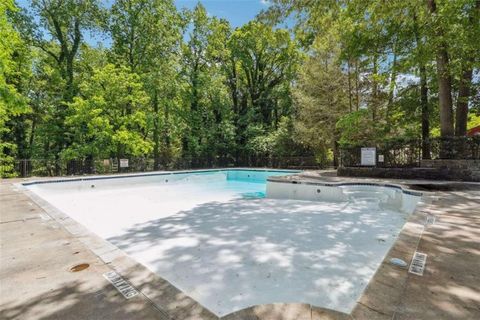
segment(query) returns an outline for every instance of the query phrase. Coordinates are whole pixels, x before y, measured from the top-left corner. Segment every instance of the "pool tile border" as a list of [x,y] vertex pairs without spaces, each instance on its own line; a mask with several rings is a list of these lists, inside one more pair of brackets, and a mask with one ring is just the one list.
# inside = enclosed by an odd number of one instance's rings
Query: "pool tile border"
[[423,196],[426,192],[411,191],[400,185],[393,184],[387,183],[361,182],[338,182],[334,183],[328,182],[318,182],[295,180],[290,180],[282,179],[282,177],[270,177],[272,178],[267,178],[267,182],[281,183],[286,184],[297,184],[319,186],[335,187],[348,186],[376,186],[390,188],[399,189],[405,194],[416,196]]
[[67,177],[60,179],[55,179],[35,180],[30,182],[26,182],[20,183],[24,186],[28,186],[38,184],[59,183],[63,183],[85,181],[107,180],[112,179],[134,178],[137,177],[162,176],[178,175],[182,174],[197,173],[208,173],[213,172],[213,173],[229,171],[243,171],[274,172],[282,172],[295,174],[296,173],[300,173],[303,171],[297,170],[257,168],[220,168],[218,169],[212,169],[190,170],[168,171],[152,172],[146,173],[124,174],[120,174],[101,176],[87,176],[80,178],[71,178]]

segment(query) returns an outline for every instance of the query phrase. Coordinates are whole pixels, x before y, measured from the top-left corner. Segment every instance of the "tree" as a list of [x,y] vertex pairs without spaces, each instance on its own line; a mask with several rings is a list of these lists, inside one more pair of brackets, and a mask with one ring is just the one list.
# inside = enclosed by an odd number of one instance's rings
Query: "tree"
[[270,27],[259,22],[252,21],[237,30],[232,34],[231,43],[232,52],[238,59],[239,64],[243,74],[244,82],[245,87],[249,96],[249,100],[254,113],[254,121],[269,126],[273,123],[275,112],[275,98],[274,93],[276,88],[280,87],[283,83],[292,81],[295,74],[295,68],[299,55],[294,43],[291,39],[288,31],[281,29],[274,30]]
[[74,98],[73,102],[68,105],[72,115],[67,117],[66,123],[75,129],[74,134],[76,138],[75,142],[62,153],[63,157],[67,159],[88,158],[105,158],[114,157],[118,159],[128,156],[143,156],[149,154],[153,148],[150,141],[146,140],[143,134],[147,124],[146,106],[150,102],[144,90],[140,77],[126,67],[116,67],[110,63],[102,68],[95,70],[92,76],[84,80],[80,86],[83,95]]
[[[425,2],[407,1],[306,1],[274,0],[272,6],[261,16],[268,21],[276,23],[287,17],[297,18],[295,29],[298,38],[307,49],[334,22],[338,23],[336,27],[344,33],[340,39],[344,61],[349,67],[352,59],[365,62],[359,72],[370,77],[368,91],[370,96],[365,105],[372,110],[372,116],[376,116],[378,110],[385,109],[385,123],[389,123],[393,102],[402,100],[397,79],[400,71],[407,75],[418,74],[420,91],[418,106],[422,111],[419,118],[422,124],[422,137],[427,142],[431,128],[429,120],[437,114],[428,108],[430,101],[438,101],[438,111],[442,136],[464,135],[468,112],[475,96],[472,71],[478,69],[479,36],[479,14],[480,2],[476,0],[448,1],[429,0]],[[429,65],[435,65],[436,74],[428,73]],[[428,145],[424,144],[424,157],[428,154]]]
[[13,1],[8,0],[0,3],[0,37],[3,41],[0,41],[0,177],[9,176],[13,174],[13,161],[17,153],[18,145],[22,142],[18,139],[9,137],[12,132],[16,128],[10,122],[17,117],[26,114],[29,110],[26,97],[20,91],[19,85],[25,75],[24,65],[28,63],[28,57],[24,43],[12,25],[8,17],[7,13],[12,12],[17,10]]
[[454,135],[453,109],[452,94],[452,82],[450,72],[449,60],[450,60],[448,52],[446,39],[444,39],[443,20],[437,18],[438,16],[437,5],[435,0],[428,0],[427,5],[431,15],[435,34],[434,40],[435,46],[438,83],[439,88],[438,92],[439,96],[440,124],[441,135],[444,137]]
[[[232,110],[227,89],[225,76],[220,61],[221,55],[217,37],[222,37],[227,27],[224,23],[217,19],[208,17],[206,9],[199,3],[189,15],[191,23],[188,41],[182,45],[182,75],[185,85],[183,95],[183,118],[186,124],[182,140],[182,151],[184,156],[195,165],[202,161],[215,163],[220,158],[229,159],[234,148],[233,143]],[[221,149],[223,154],[218,153]]]
[[[336,153],[337,144],[374,143],[393,138],[422,138],[422,157],[430,158],[429,137],[465,135],[467,125],[479,108],[480,0],[442,1],[438,0],[416,1],[333,0],[315,1],[272,0],[270,6],[255,19],[233,30],[226,20],[210,16],[200,3],[192,10],[177,11],[174,0],[115,0],[108,7],[97,0],[31,0],[28,10],[17,10],[11,0],[2,1],[2,13],[0,130],[2,159],[35,158],[55,163],[56,171],[48,169],[51,174],[62,172],[61,160],[78,157],[84,161],[103,157],[146,156],[155,158],[153,168],[236,164],[246,165],[255,164],[255,160],[280,156],[314,154],[324,162]],[[84,39],[87,31],[96,40],[107,33],[112,46],[88,45]],[[295,21],[291,29],[281,28],[287,18]]]
[[348,84],[348,75],[343,69],[340,55],[341,50],[338,39],[338,34],[332,29],[330,36],[316,39],[311,50],[312,54],[303,65],[294,91],[295,103],[295,121],[296,137],[304,144],[310,146],[325,163],[328,151],[332,149],[336,160],[337,158],[337,141],[341,138],[336,127],[337,122],[350,111]]
[[472,82],[473,78],[473,70],[479,67],[480,62],[478,56],[478,52],[480,52],[480,45],[478,39],[480,36],[480,0],[469,1],[464,8],[466,14],[460,16],[459,23],[462,27],[461,32],[456,34],[457,39],[459,38],[462,45],[458,46],[460,59],[458,93],[456,111],[455,136],[466,136],[469,109],[469,105],[473,100],[475,89]]
[[[98,1],[94,0],[32,0],[32,7],[34,11],[40,19],[40,24],[36,26],[33,31],[32,38],[33,44],[37,46],[52,57],[55,61],[62,77],[65,81],[64,99],[67,103],[72,100],[76,93],[76,89],[74,80],[75,70],[75,59],[79,51],[80,46],[83,40],[82,32],[86,30],[95,28],[99,22],[101,11]],[[53,41],[47,40],[50,35]],[[43,33],[48,32],[48,36]]]
[[57,89],[62,95],[55,108],[51,108],[49,128],[48,147],[49,153],[53,153],[56,159],[57,172],[59,172],[59,158],[62,151],[72,143],[72,135],[64,120],[68,114],[68,105],[78,93],[78,81],[76,81],[76,64],[80,48],[83,41],[83,33],[88,30],[94,30],[99,24],[102,17],[102,10],[97,0],[32,0],[31,8],[38,19],[25,15],[21,25],[24,29],[24,36],[28,38],[29,43],[43,51],[49,57],[48,61],[60,77],[61,81],[56,83]]
[[130,70],[140,75],[150,98],[150,107],[151,113],[149,117],[152,125],[152,139],[154,143],[153,153],[155,170],[160,168],[160,150],[164,150],[163,157],[166,162],[170,158],[173,128],[171,117],[176,115],[178,96],[178,57],[183,25],[184,23],[171,0],[166,1],[162,0],[149,1],[145,0],[117,0],[112,7],[110,18],[109,28],[113,41],[113,50],[115,62],[129,66]]

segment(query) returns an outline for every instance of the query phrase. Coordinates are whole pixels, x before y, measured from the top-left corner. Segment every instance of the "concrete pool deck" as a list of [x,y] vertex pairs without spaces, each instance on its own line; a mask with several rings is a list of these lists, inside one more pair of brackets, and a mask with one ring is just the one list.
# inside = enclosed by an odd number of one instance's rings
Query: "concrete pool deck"
[[[3,180],[0,187],[1,215],[0,317],[7,319],[33,318],[52,319],[88,318],[121,319],[219,319],[213,314],[107,242],[97,237],[75,222],[38,199],[33,200],[22,190],[17,190],[12,184],[21,180]],[[432,203],[418,214],[412,215],[385,259],[350,315],[303,304],[277,304],[252,307],[223,317],[223,319],[453,319],[480,319],[480,280],[476,274],[480,257],[480,190],[437,191],[433,194]],[[428,253],[427,267],[423,276],[410,275],[406,269],[391,266],[387,261],[392,257],[398,257],[410,261],[418,243],[418,251]],[[106,272],[114,269],[142,293],[128,301],[101,276]],[[337,182],[342,181],[379,181],[372,179],[350,179],[322,176],[316,173],[303,175],[300,180]],[[83,262],[90,263],[90,268],[73,274],[67,270],[72,266]],[[421,233],[427,213],[436,216],[436,223],[429,226]],[[401,181],[405,183],[419,184],[418,182]],[[381,181],[399,183],[399,181]]]

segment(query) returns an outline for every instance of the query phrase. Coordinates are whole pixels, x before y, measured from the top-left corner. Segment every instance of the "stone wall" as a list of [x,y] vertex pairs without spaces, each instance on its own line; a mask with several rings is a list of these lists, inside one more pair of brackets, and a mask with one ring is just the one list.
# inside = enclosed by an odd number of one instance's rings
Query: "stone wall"
[[422,160],[421,167],[407,168],[390,168],[368,167],[339,167],[337,171],[337,176],[356,177],[388,178],[391,179],[417,179],[440,180],[446,180],[469,181],[480,182],[480,160]]
[[480,170],[480,160],[453,160],[443,159],[440,159],[436,160],[421,160],[421,167],[430,168],[450,168],[463,169]]

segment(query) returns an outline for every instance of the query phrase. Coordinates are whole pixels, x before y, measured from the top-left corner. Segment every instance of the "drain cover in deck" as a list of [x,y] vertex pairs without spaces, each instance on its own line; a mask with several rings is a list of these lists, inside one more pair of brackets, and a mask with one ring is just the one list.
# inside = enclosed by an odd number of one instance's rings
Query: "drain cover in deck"
[[79,264],[72,267],[70,269],[71,272],[77,272],[82,271],[88,268],[89,266],[89,264],[87,263],[81,263],[83,264]]

